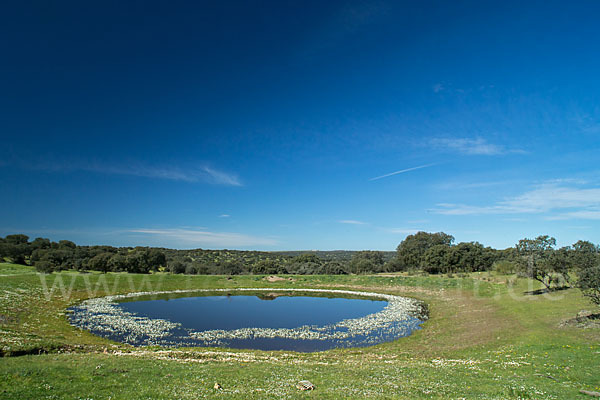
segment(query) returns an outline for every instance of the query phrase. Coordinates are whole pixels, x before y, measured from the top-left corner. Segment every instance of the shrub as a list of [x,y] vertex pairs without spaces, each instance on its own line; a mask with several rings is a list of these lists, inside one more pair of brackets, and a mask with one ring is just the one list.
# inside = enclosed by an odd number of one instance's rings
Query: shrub
[[169,264],[169,269],[171,273],[176,274],[181,274],[186,272],[186,265],[180,261],[174,261],[170,263]]
[[187,264],[185,267],[184,273],[190,275],[194,275],[198,273],[197,269],[196,268],[193,264]]
[[492,267],[493,271],[499,274],[504,275],[514,274],[517,270],[517,266],[514,262],[506,260],[501,260],[495,262]]
[[337,275],[348,274],[348,272],[345,266],[341,263],[337,261],[331,261],[326,263],[323,267],[323,273],[326,274],[333,275]]
[[251,271],[254,274],[273,274],[284,273],[287,271],[280,266],[277,262],[271,259],[265,259],[261,260],[252,266]]
[[46,260],[40,260],[35,263],[35,267],[38,272],[47,273],[52,273],[55,269],[55,265],[52,263]]
[[583,292],[585,296],[589,297],[592,302],[600,306],[600,265],[596,265],[596,266],[588,268],[582,269],[579,273],[579,277],[577,285]]

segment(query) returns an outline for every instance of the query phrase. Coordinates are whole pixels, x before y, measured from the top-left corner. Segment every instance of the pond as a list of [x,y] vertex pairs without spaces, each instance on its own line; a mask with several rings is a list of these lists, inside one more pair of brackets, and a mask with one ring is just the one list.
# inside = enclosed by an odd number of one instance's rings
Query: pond
[[86,300],[81,305],[71,308],[69,317],[72,324],[100,336],[136,346],[155,345],[167,346],[204,347],[208,346],[268,350],[319,351],[340,347],[363,347],[393,340],[411,334],[427,318],[420,303],[413,299],[383,294],[340,290],[288,289],[280,291],[273,289],[222,289],[218,290],[156,292],[152,293],[134,293]]

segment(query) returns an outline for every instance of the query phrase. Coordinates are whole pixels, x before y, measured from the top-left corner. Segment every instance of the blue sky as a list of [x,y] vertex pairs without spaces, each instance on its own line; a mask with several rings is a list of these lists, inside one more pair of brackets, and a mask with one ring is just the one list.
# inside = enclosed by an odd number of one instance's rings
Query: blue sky
[[406,236],[419,230],[450,233],[459,241],[477,241],[496,248],[512,247],[519,239],[549,233],[563,246],[582,239],[600,243],[600,35],[598,2],[511,1],[243,2],[124,2],[26,1],[5,5],[0,20],[0,186],[0,235],[15,233],[75,241],[80,244],[151,245],[177,248],[294,249],[394,249]]

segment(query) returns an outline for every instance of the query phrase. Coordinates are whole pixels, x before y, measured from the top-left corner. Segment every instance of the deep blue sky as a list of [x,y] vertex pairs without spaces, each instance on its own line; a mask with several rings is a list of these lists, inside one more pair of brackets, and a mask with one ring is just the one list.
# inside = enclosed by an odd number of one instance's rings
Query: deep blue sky
[[600,243],[600,4],[596,1],[386,1],[162,2],[96,1],[16,1],[4,4],[0,19],[0,235],[16,233],[75,241],[80,244],[153,245],[178,248],[299,249],[394,249],[405,236],[418,230],[450,232],[459,241],[476,241],[498,248],[513,246],[519,239],[549,233],[563,246],[582,239]]

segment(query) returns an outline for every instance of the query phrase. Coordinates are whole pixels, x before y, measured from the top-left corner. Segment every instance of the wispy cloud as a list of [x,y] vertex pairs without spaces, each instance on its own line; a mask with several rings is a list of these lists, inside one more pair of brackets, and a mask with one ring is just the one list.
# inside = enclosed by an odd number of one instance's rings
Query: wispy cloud
[[585,113],[581,111],[577,110],[572,118],[578,127],[581,132],[594,135],[600,133],[600,112],[596,111],[596,113]]
[[356,220],[340,220],[337,222],[343,224],[360,225],[367,225],[367,223],[365,222],[360,221]]
[[219,171],[215,169],[205,166],[200,169],[198,177],[200,181],[200,179],[206,179],[212,183],[235,186],[242,186],[242,184],[237,176],[223,171]]
[[437,190],[466,190],[487,188],[501,186],[505,186],[514,185],[520,182],[514,180],[492,181],[469,182],[465,182],[460,180],[450,180],[445,182],[433,185]]
[[219,215],[219,218],[228,218],[231,216],[228,214],[223,214]]
[[175,229],[149,229],[142,228],[128,230],[129,233],[135,233],[139,234],[150,235],[170,243],[177,242],[182,246],[211,247],[229,248],[259,246],[272,246],[278,244],[277,240],[270,238],[254,236],[239,233],[225,232],[213,232],[205,230]]
[[124,175],[158,179],[188,182],[201,182],[210,184],[232,186],[243,186],[237,175],[218,170],[207,165],[186,168],[175,166],[153,165],[148,165],[137,162],[133,162],[128,164],[113,164],[97,162],[42,162],[35,164],[33,163],[23,167],[31,169],[56,172],[61,171],[84,171],[114,175]]
[[421,169],[429,167],[436,165],[435,163],[431,163],[433,164],[428,164],[420,166],[405,169],[386,174],[369,179],[371,181],[378,180],[387,177],[412,171]]
[[475,206],[471,205],[442,203],[438,204],[438,208],[430,211],[446,215],[473,215],[496,214],[531,214],[556,213],[547,217],[547,219],[600,219],[600,188],[583,188],[563,186],[553,183],[547,183],[538,186],[533,189],[518,196],[506,199],[489,206]]
[[593,210],[592,208],[588,210],[583,210],[568,212],[553,216],[548,217],[549,220],[562,220],[579,219],[596,220],[600,220],[600,209]]
[[385,228],[384,230],[387,232],[395,234],[407,234],[405,235],[417,233],[419,230],[420,229],[408,228]]
[[438,83],[434,85],[433,85],[432,89],[434,93],[438,93],[444,90],[445,88],[443,84],[439,83]]
[[501,155],[513,153],[522,154],[527,153],[520,149],[510,149],[505,146],[491,143],[482,138],[434,138],[429,140],[429,145],[436,149],[468,155]]

